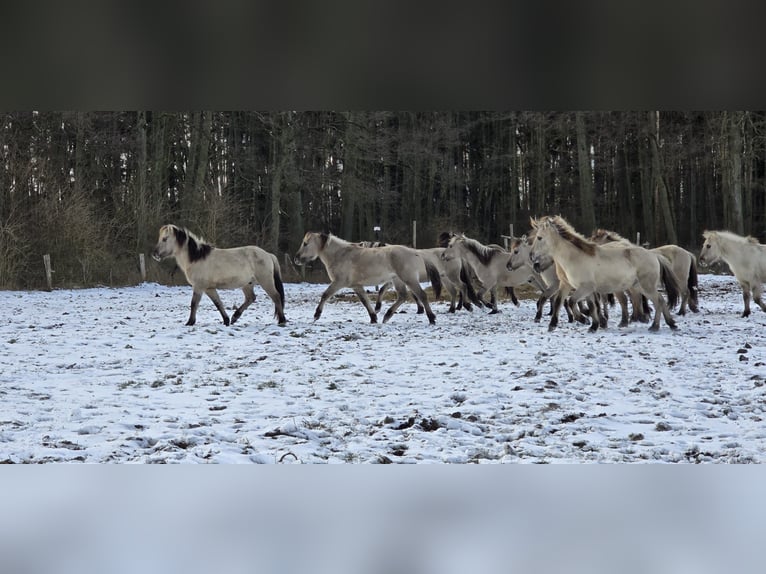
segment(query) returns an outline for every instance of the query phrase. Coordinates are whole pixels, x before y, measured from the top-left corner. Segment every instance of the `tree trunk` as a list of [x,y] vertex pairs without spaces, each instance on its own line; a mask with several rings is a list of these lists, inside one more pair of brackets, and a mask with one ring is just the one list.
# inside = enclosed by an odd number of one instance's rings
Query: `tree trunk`
[[742,199],[742,113],[734,112],[729,115],[728,125],[729,131],[729,151],[730,179],[725,192],[729,199],[728,203],[729,207],[728,212],[729,219],[725,227],[742,236],[744,229]]
[[135,206],[136,252],[143,252],[145,246],[148,238],[148,203],[147,199],[148,191],[147,179],[148,167],[147,142],[147,120],[145,111],[139,111],[137,119],[138,151],[137,175],[134,192],[135,196]]
[[586,134],[585,120],[583,112],[577,112],[575,113],[580,189],[581,227],[588,234],[596,229],[596,221],[594,205],[594,200],[593,179],[591,167],[591,159]]
[[663,225],[662,228],[664,232],[664,243],[677,244],[677,239],[673,217],[663,172],[659,144],[660,135],[659,126],[659,116],[658,112],[649,112],[649,122],[650,126],[649,138],[651,154],[654,189],[657,200],[657,207],[660,209],[658,215]]

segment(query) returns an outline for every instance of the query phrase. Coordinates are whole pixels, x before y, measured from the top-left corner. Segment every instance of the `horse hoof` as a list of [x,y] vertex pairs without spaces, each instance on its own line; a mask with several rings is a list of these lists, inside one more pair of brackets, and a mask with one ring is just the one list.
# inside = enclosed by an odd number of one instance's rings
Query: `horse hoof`
[[655,325],[651,325],[648,330],[651,332],[655,332],[659,331],[659,326]]

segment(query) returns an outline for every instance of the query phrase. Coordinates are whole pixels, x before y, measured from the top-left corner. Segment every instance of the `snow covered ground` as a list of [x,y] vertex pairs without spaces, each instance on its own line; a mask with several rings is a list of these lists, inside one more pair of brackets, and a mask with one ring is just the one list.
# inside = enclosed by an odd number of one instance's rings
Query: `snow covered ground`
[[[27,463],[57,462],[376,463],[766,462],[766,314],[754,307],[752,316],[743,320],[741,291],[732,276],[701,275],[700,282],[701,313],[678,318],[679,330],[649,333],[643,323],[618,330],[615,310],[608,329],[591,335],[583,325],[562,322],[557,332],[547,332],[547,321],[533,323],[534,301],[523,299],[518,309],[505,301],[498,316],[482,312],[447,314],[447,302],[436,302],[437,324],[431,327],[409,304],[387,324],[370,324],[365,309],[348,291],[329,301],[319,322],[312,317],[324,285],[285,284],[287,327],[275,325],[272,304],[263,292],[235,326],[225,327],[211,301],[203,299],[195,327],[186,327],[191,288],[145,284],[137,287],[0,293],[0,462]],[[228,291],[221,294],[228,308],[241,302],[240,291]]]

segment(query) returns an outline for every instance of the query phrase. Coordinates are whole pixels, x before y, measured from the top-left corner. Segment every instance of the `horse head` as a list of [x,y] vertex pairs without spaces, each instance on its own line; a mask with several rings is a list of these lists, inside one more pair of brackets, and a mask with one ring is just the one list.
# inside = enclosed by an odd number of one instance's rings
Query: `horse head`
[[172,224],[168,224],[161,227],[159,231],[159,236],[158,241],[151,255],[154,260],[159,261],[174,254],[177,245],[182,245],[186,238],[186,234],[183,230]]
[[302,265],[314,260],[319,257],[320,253],[324,248],[330,236],[328,233],[307,232],[304,236],[302,243],[295,256],[294,260],[297,265]]

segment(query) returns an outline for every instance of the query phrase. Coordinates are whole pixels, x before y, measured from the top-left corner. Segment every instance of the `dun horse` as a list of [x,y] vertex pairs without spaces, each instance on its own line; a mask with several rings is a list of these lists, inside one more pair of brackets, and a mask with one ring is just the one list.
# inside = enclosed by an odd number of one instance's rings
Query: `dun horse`
[[[478,305],[482,304],[475,292],[466,270],[460,260],[444,261],[440,257],[445,248],[440,247],[417,249],[424,261],[420,272],[420,283],[430,281],[425,262],[428,262],[439,271],[443,287],[447,290],[450,296],[450,306],[448,312],[453,313],[463,307],[468,311],[472,311],[471,301]],[[379,289],[375,309],[376,313],[381,309],[383,296],[387,290],[393,286],[393,282],[388,282]],[[422,314],[424,310],[423,306],[418,303],[417,314]]]
[[[196,321],[196,312],[203,293],[211,299],[220,313],[225,325],[234,324],[246,309],[256,300],[253,286],[256,282],[265,290],[274,303],[275,315],[280,325],[284,325],[287,321],[284,314],[284,291],[279,264],[274,255],[256,246],[244,246],[225,249],[217,248],[196,237],[189,231],[173,225],[166,225],[160,228],[158,242],[151,256],[158,261],[167,257],[174,256],[178,266],[184,273],[193,290],[190,315],[186,325],[194,325]],[[230,319],[216,289],[236,289],[241,288],[246,298]]]
[[766,305],[761,301],[762,285],[766,280],[766,245],[760,244],[756,238],[740,236],[728,231],[704,231],[704,242],[699,259],[701,263],[708,265],[720,260],[726,262],[743,289],[744,310],[741,317],[746,317],[750,315],[750,302],[751,292],[753,300],[762,310],[766,311]]
[[[447,246],[441,256],[443,260],[448,261],[459,258],[473,269],[482,286],[477,292],[480,299],[485,291],[490,291],[492,314],[498,313],[497,302],[497,290],[499,286],[513,288],[531,283],[539,288],[544,289],[545,285],[540,285],[536,277],[527,269],[523,268],[516,270],[509,269],[507,265],[511,254],[501,247],[492,245],[486,246],[477,241],[462,234],[456,234],[451,237]],[[518,305],[518,300],[512,295],[515,304]]]
[[[677,245],[670,244],[650,249],[649,251],[666,257],[670,262],[681,287],[681,301],[678,314],[685,315],[687,306],[694,313],[699,312],[698,301],[698,277],[696,260],[694,254]],[[591,235],[591,240],[600,244],[606,244],[612,242],[630,243],[630,241],[613,231],[598,229]]]
[[[544,286],[540,290],[541,294],[537,301],[534,321],[539,322],[542,318],[545,302],[551,300],[551,313],[553,312],[554,296],[558,292],[560,284],[552,256],[542,256],[538,262],[538,270],[534,269],[529,255],[535,236],[534,230],[529,236],[524,235],[520,238],[513,238],[510,245],[511,255],[507,264],[508,269],[514,271],[523,267],[527,268],[529,272],[538,277],[538,283]],[[584,323],[589,322],[584,317],[577,306],[571,307],[567,298],[563,304],[568,316],[569,322],[578,321]]]
[[[533,263],[540,254],[550,254],[566,276],[567,282],[562,281],[560,290],[555,299],[555,310],[548,328],[554,330],[558,321],[558,311],[562,301],[571,291],[573,304],[590,295],[601,293],[615,293],[634,288],[653,302],[655,309],[654,321],[649,330],[654,331],[659,330],[660,314],[664,317],[666,324],[672,329],[677,328],[668,306],[657,287],[661,280],[666,290],[671,308],[677,303],[679,288],[677,280],[665,258],[656,256],[640,246],[626,245],[611,247],[600,246],[577,233],[560,215],[531,221],[537,232],[530,256]],[[592,320],[590,331],[597,331],[600,322],[593,305],[591,309]]]
[[331,282],[322,295],[313,317],[317,321],[322,313],[324,305],[328,298],[344,287],[352,288],[368,312],[372,323],[377,323],[377,315],[367,297],[364,286],[385,283],[392,280],[398,297],[384,316],[383,323],[387,322],[406,299],[409,289],[424,308],[430,324],[435,323],[435,316],[431,309],[425,292],[419,282],[420,268],[425,265],[432,283],[436,299],[440,296],[441,282],[438,270],[422,258],[415,249],[400,245],[388,245],[380,247],[363,247],[346,241],[331,234],[310,232],[305,235],[295,258],[299,265],[319,258],[325,266]]

